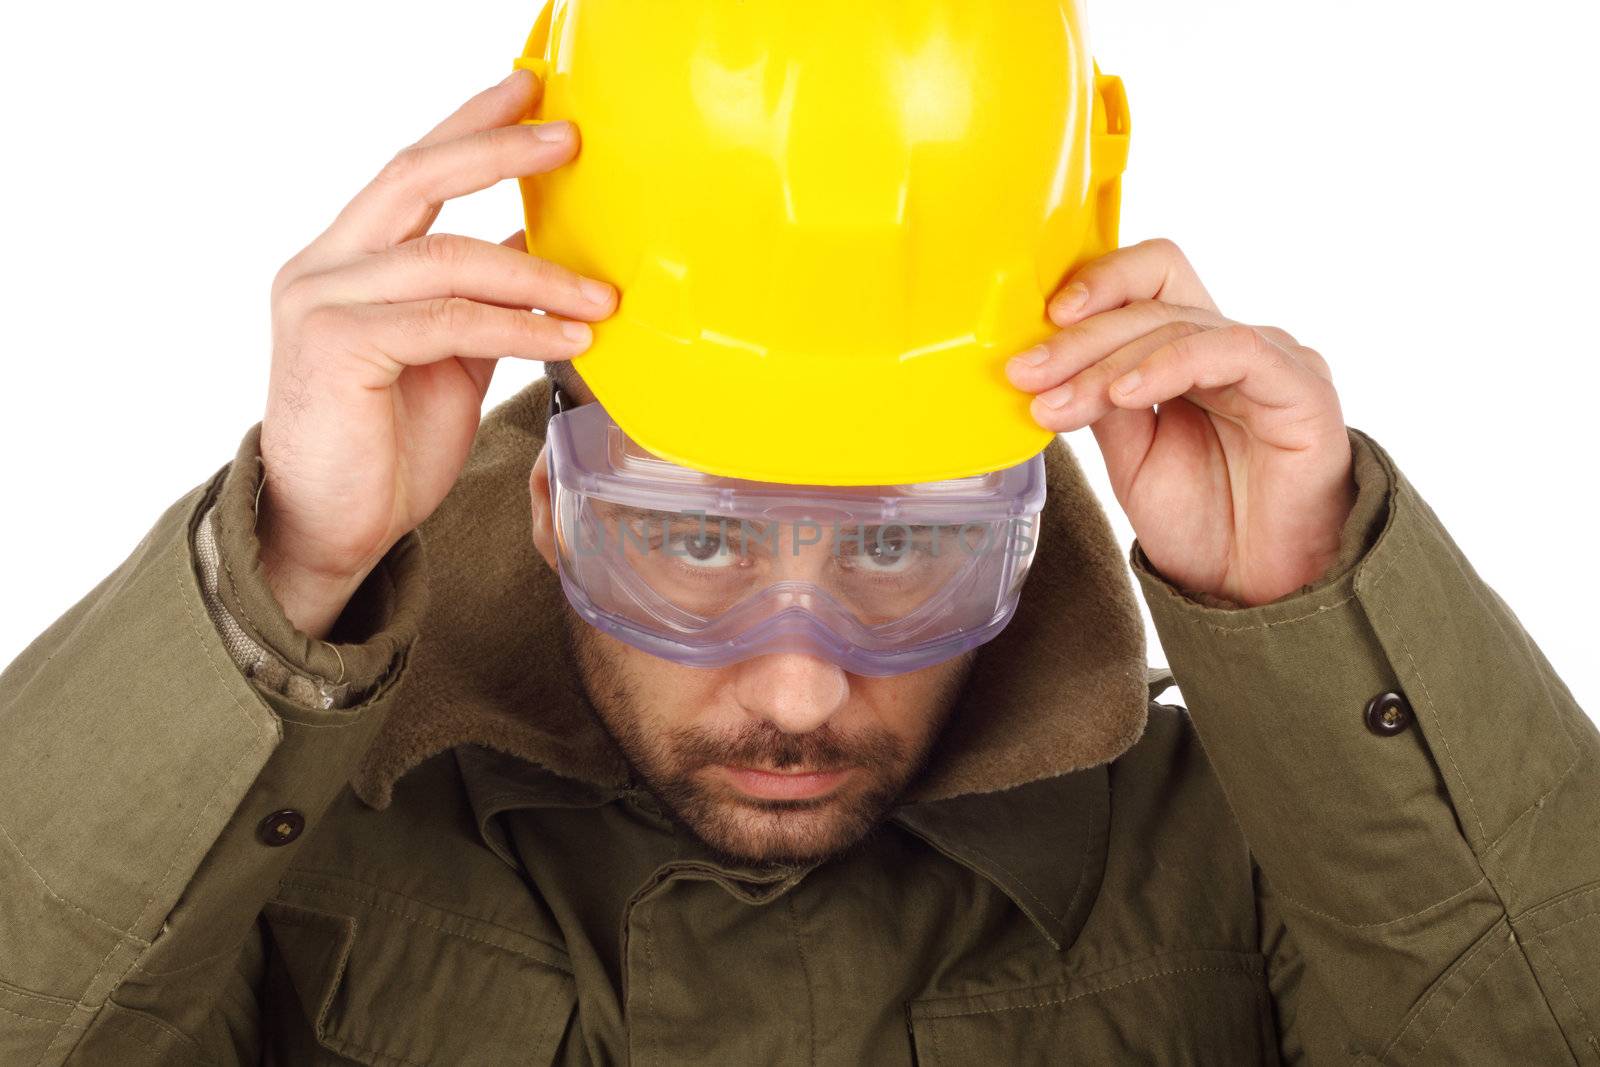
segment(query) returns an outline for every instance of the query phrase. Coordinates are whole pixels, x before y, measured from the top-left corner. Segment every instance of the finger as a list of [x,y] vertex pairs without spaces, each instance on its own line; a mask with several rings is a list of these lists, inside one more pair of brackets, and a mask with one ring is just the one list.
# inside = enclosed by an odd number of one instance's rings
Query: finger
[[322,275],[318,289],[325,300],[342,303],[397,303],[456,295],[484,303],[524,309],[535,307],[567,317],[594,320],[605,318],[615,309],[617,294],[611,285],[514,248],[454,234],[430,233],[383,252],[362,257]]
[[1198,393],[1221,395],[1192,397],[1205,406],[1249,421],[1254,411],[1299,408],[1318,411],[1333,387],[1252,326],[1236,324],[1174,338],[1151,352],[1110,384],[1110,398],[1119,407],[1149,407],[1176,397]]
[[1115,250],[1086,264],[1073,273],[1064,287],[1050,299],[1047,311],[1052,322],[1063,327],[1092,315],[1138,300],[1153,300],[1216,311],[1217,307],[1182,251],[1168,239],[1153,239]]
[[569,121],[500,126],[473,132],[451,140],[402,149],[340,213],[321,239],[337,248],[374,253],[427,231],[445,201],[490,187],[504,179],[552,170],[571,159],[579,147],[576,129]]
[[396,304],[325,305],[309,315],[306,329],[336,338],[346,350],[366,354],[386,372],[386,381],[392,381],[405,367],[428,364],[452,357],[495,360],[508,357],[547,361],[567,360],[585,351],[592,342],[592,329],[585,323],[478,303],[457,296]]
[[510,124],[524,117],[542,96],[543,82],[531,70],[517,69],[498,84],[480,92],[469,99],[415,143],[419,145],[435,144],[458,138],[467,134]]
[[486,395],[498,360],[484,358],[462,357],[457,356],[458,360],[465,372],[473,382],[479,395],[480,403]]
[[[475,132],[507,125],[523,117],[542,96],[543,83],[533,72],[520,69],[514,71],[501,82],[475,95],[421,138],[413,145],[422,146],[436,144]],[[353,207],[347,206],[344,211],[303,254],[312,259],[322,259],[317,253],[320,245],[352,238],[349,215]]]
[[[486,397],[498,361],[493,359],[465,357],[458,356],[458,360],[475,385],[481,401]],[[503,246],[526,252],[525,230],[520,229],[499,243]]]
[[1030,406],[1032,417],[1044,428],[1060,432],[1071,431],[1091,424],[1116,408],[1108,393],[1110,383],[1144,361],[1149,354],[1186,335],[1208,331],[1211,326],[1180,320],[1168,323],[1122,346],[1061,384],[1046,390],[1034,398]]
[[1123,347],[1169,323],[1182,320],[1209,326],[1224,325],[1229,321],[1214,311],[1147,300],[1139,300],[1125,306],[1098,314],[1066,327],[1039,345],[1008,360],[1006,372],[1011,383],[1024,391],[1038,393],[1059,385]]
[[1158,426],[1158,415],[1152,408],[1123,409],[1114,408],[1089,425],[1102,454],[1114,494],[1125,507],[1127,490],[1132,485],[1154,442]]

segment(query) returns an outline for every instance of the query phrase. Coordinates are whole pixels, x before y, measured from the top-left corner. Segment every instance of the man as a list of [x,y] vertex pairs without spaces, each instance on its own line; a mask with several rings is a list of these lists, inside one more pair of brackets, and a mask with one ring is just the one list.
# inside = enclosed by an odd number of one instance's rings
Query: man
[[[169,507],[126,561],[22,652],[1,683],[0,1042],[7,1063],[861,1063],[1338,1061],[1567,1063],[1600,1060],[1600,738],[1505,605],[1482,583],[1382,448],[1344,424],[1325,361],[1285,332],[1226,320],[1173,244],[1147,241],[1093,260],[1050,298],[1055,335],[1005,368],[1044,430],[1093,429],[1138,539],[1131,562],[1193,713],[1154,702],[1173,677],[1145,670],[1142,628],[1110,529],[1062,443],[1049,444],[1036,556],[1010,626],[983,645],[910,672],[853,673],[825,655],[783,648],[705,668],[654,655],[589,623],[562,592],[554,421],[597,410],[585,380],[564,366],[618,306],[613,288],[518,250],[426,233],[443,202],[507,177],[554,172],[578,151],[571,123],[519,124],[540,84],[521,71],[474,98],[392,162],[275,280],[270,402],[230,463]],[[494,358],[545,360],[568,403],[543,378],[478,422]]]

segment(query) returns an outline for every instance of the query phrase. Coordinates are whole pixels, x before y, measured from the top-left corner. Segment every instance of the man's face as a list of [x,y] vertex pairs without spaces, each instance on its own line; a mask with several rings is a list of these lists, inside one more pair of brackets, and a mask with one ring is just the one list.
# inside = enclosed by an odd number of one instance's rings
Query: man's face
[[818,657],[796,653],[769,654],[717,669],[689,668],[646,653],[592,628],[567,607],[568,633],[585,689],[600,718],[640,778],[679,820],[716,851],[743,861],[790,863],[821,859],[855,844],[877,823],[922,766],[965,681],[974,653],[908,674],[880,678],[853,675]]
[[[910,673],[886,677],[854,675],[823,659],[802,653],[767,654],[716,669],[691,668],[648,654],[591,627],[563,601],[571,649],[590,702],[640,779],[676,818],[714,850],[736,860],[760,863],[802,863],[824,858],[855,845],[881,818],[923,766],[970,672],[975,652]],[[542,457],[532,482],[535,543],[550,566],[556,566]]]

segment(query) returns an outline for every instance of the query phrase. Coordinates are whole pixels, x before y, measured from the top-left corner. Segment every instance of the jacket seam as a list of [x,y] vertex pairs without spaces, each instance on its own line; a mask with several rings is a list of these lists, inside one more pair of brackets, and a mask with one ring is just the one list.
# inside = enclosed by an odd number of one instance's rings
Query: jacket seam
[[800,974],[806,990],[809,1024],[807,1031],[808,1038],[807,1063],[812,1065],[816,1064],[816,1039],[817,1017],[815,995],[812,984],[811,969],[807,960],[799,928],[799,921],[795,904],[795,893],[785,894],[785,902],[788,915],[791,938],[794,944],[800,967]]
[[261,916],[275,932],[278,925],[326,933],[326,923],[319,920],[334,918],[339,931],[336,941],[335,964],[323,987],[315,1008],[307,1012],[315,1035],[321,1041],[332,1003],[339,988],[344,984],[348,969],[350,952],[355,935],[355,920],[341,916],[331,916],[306,908],[281,902],[269,914],[267,908],[272,902],[262,910]]
[[[400,910],[370,899],[365,899],[338,888],[288,880],[282,880],[279,885],[286,888],[297,888],[356,900],[367,908],[396,916],[402,920],[440,933],[501,950],[547,968],[571,975],[571,971],[522,949],[464,932],[451,930],[438,923],[430,922],[421,917],[408,915]],[[538,944],[554,949],[548,942],[508,928],[485,923],[486,925],[525,937]],[[424,907],[431,907],[423,902],[401,895],[405,899]],[[479,922],[466,916],[456,916],[466,921]],[[561,956],[569,957],[565,949],[559,949]]]
[[[1544,902],[1516,917],[1519,922],[1531,921],[1541,912],[1569,902],[1579,900],[1600,892],[1600,883],[1590,883],[1574,892],[1569,892]],[[1591,916],[1596,913],[1592,910],[1538,931],[1541,935]]]
[[169,970],[154,971],[137,962],[130,969],[130,973],[135,972],[154,978],[164,978],[178,975],[201,968],[227,958],[237,956],[245,946],[242,939],[241,942],[233,947],[216,952]]
[[[1010,879],[1026,897],[1060,928],[1063,937],[1071,936],[1067,923],[1044,903],[1024,880],[1018,877],[1011,868],[994,857],[977,845],[969,845],[967,849],[976,856],[986,860]],[[1090,828],[1080,854],[1078,878],[1072,894],[1065,909],[1070,915],[1081,896],[1088,877],[1088,860],[1096,840],[1096,834]],[[972,861],[962,856],[962,850],[939,844],[935,849],[945,852],[958,860]],[[1048,936],[1051,943],[1061,947],[1054,936]]]
[[1195,620],[1200,625],[1216,633],[1228,636],[1251,633],[1294,624],[1337,609],[1357,599],[1356,592],[1351,592],[1339,599],[1317,606],[1297,615],[1280,619],[1234,625],[1225,625],[1201,618]]
[[[338,1037],[325,1030],[326,1015],[337,985],[342,982],[349,952],[347,940],[331,985],[325,992],[313,1020],[313,1036],[321,1046],[343,1056],[352,1051],[374,1057],[378,1065],[399,1064],[408,1067],[427,1067],[420,1061],[413,1060],[398,1053],[373,1048],[347,1037]],[[300,914],[279,914],[268,917],[269,923],[279,923],[309,929],[317,929],[319,924]],[[334,888],[284,880],[279,885],[297,886],[343,896],[354,896]],[[267,902],[302,912],[308,910],[305,905],[276,898]],[[346,938],[354,935],[355,924],[353,917],[334,915],[334,919],[351,920],[346,927]],[[369,901],[355,898],[361,903],[384,910],[393,911]],[[402,914],[400,918],[414,922],[419,921]],[[454,932],[435,927],[448,935]]]
[[[1542,803],[1557,791],[1581,761],[1583,753],[1581,748],[1574,742],[1571,730],[1564,718],[1558,713],[1555,717],[1563,736],[1572,752],[1572,758],[1566,768],[1547,791],[1528,805],[1512,819],[1498,836],[1483,848],[1486,852],[1495,850],[1498,846],[1512,831],[1518,822],[1532,811],[1536,811]],[[1408,534],[1414,547],[1420,552],[1420,543],[1414,530],[1408,530]],[[1459,560],[1451,556],[1457,571],[1464,579],[1468,577]],[[1476,804],[1473,800],[1474,819],[1479,823],[1480,834],[1485,836],[1481,821],[1477,815]],[[1406,647],[1408,659],[1410,659],[1409,645],[1405,640],[1403,631],[1401,635],[1402,644]],[[1391,622],[1396,620],[1385,604],[1385,610],[1390,614]],[[1466,786],[1469,799],[1472,800],[1470,788]],[[1489,590],[1490,595],[1498,601],[1498,596]],[[1446,737],[1446,747],[1449,748],[1448,737]],[[1428,704],[1433,705],[1430,695]],[[1417,668],[1413,660],[1413,670]],[[1501,601],[1502,608],[1507,606]],[[1452,754],[1452,765],[1455,760]],[[1426,682],[1424,688],[1426,695]],[[1397,632],[1399,628],[1396,622]]]
[[[1101,835],[1092,824],[1085,836],[1085,843],[1080,854],[1078,879],[1065,910],[1069,915],[1073,913],[1088,883],[1089,877],[1089,860],[1097,840],[1101,839]],[[1109,795],[1110,788],[1109,779],[1105,785]],[[1102,847],[1107,847],[1103,840]]]
[[[1389,1058],[1389,1051],[1400,1042],[1414,1019],[1421,1019],[1422,1013],[1426,1013],[1428,1007],[1445,987],[1446,983],[1440,975],[1440,980],[1429,992],[1400,1025],[1400,1031],[1390,1038],[1378,1054],[1379,1061]],[[1479,936],[1477,941],[1453,968],[1446,969],[1446,975],[1452,971],[1460,971],[1473,961],[1494,942],[1490,935],[1494,933],[1494,926],[1490,926],[1485,932]],[[1466,997],[1466,993],[1462,992],[1462,997]],[[1428,1040],[1434,1040],[1430,1034]]]
[[1554,931],[1579,922],[1596,918],[1600,913],[1591,911],[1572,919],[1568,920],[1542,931],[1536,936],[1548,954],[1550,965],[1554,970],[1565,994],[1577,1012],[1585,1030],[1583,1036],[1592,1049],[1600,1050],[1600,1040],[1596,1036],[1593,1024],[1582,1004],[1572,992],[1557,958],[1547,942],[1548,935]]
[[[185,835],[173,852],[170,861],[128,929],[123,931],[123,937],[141,951],[131,954],[127,965],[111,984],[101,1005],[83,1004],[84,999],[102,978],[107,964],[125,941],[115,941],[99,963],[78,997],[80,1005],[97,1016],[104,1003],[111,1001],[111,994],[137,962],[140,953],[152,943],[133,934],[132,930],[144,922],[165,888],[190,842],[198,832],[204,818],[218,803],[225,787],[247,760],[262,753],[261,738],[255,737],[224,774],[209,799],[196,812]],[[193,550],[188,531],[188,524],[184,523],[180,531],[184,549],[174,554],[179,556],[174,576],[190,631],[219,686],[254,734],[256,724],[206,652],[207,648],[195,619],[193,607],[188,601],[189,582],[193,577],[191,554]],[[59,1027],[44,1046],[34,1067],[42,1065],[62,1035]],[[65,1051],[68,1056],[85,1035],[81,1034]],[[268,744],[265,755],[269,755],[273,746]]]
[[[187,1034],[146,1010],[133,1008],[122,1004],[108,996],[107,1003],[114,1005],[117,1009],[153,1026],[172,1037],[190,1050],[199,1062],[210,1065],[217,1061],[194,1039]],[[130,1032],[135,1040],[142,1046],[153,1053],[162,1052],[135,1030]]]
[[[1422,689],[1424,699],[1433,717],[1440,725],[1439,735],[1456,778],[1459,781],[1480,840],[1485,840],[1487,836],[1470,783],[1462,772],[1450,742],[1451,724],[1449,719],[1441,714],[1438,704],[1434,701],[1426,679],[1415,661],[1405,632],[1389,605],[1385,596],[1374,597],[1378,606],[1388,618],[1400,643],[1402,651]],[[1407,539],[1391,561],[1390,567],[1383,573],[1384,577],[1395,568],[1405,553],[1413,551],[1420,553],[1420,546],[1414,530],[1407,528]],[[1376,589],[1380,580],[1375,577],[1371,585]]]
[[1445,1024],[1478,983],[1495,968],[1512,949],[1514,942],[1508,941],[1501,949],[1455,999],[1440,1021],[1432,1029],[1417,1050],[1419,1056],[1443,1028]]
[[[309,722],[295,716],[279,715],[281,720],[302,728],[338,730],[363,725],[365,720],[358,717],[353,717],[341,722]],[[337,707],[324,710],[328,712],[342,712],[359,714],[360,704],[347,707]],[[292,701],[286,694],[275,694],[282,696]],[[323,709],[304,709],[314,711]]]
[[1583,752],[1573,741],[1570,729],[1563,719],[1558,716],[1557,721],[1573,751],[1573,756],[1562,773],[1547,791],[1533,801],[1513,818],[1504,831],[1485,847],[1484,852],[1491,853],[1497,851],[1523,818],[1542,809],[1543,803],[1562,787],[1582,760]]
[[[1400,1030],[1385,1045],[1378,1057],[1380,1061],[1386,1059],[1389,1053],[1403,1038],[1411,1022],[1422,1017],[1428,1006],[1447,984],[1440,975],[1440,979],[1402,1024]],[[1468,966],[1480,954],[1494,942],[1491,936],[1499,921],[1483,933],[1460,961],[1446,972],[1454,971],[1458,972]],[[1427,1041],[1432,1038],[1431,1032]],[[1466,996],[1464,990],[1461,996]]]
[[0,838],[3,838],[9,851],[17,857],[33,879],[39,884],[52,901],[81,915],[95,924],[114,934],[120,939],[125,939],[131,936],[127,930],[87,910],[70,900],[56,893],[40,871],[30,862],[3,823],[0,823]]
[[[112,1002],[112,994],[136,965],[144,950],[148,949],[153,942],[134,936],[131,932],[125,932],[124,940],[114,943],[105,956],[95,966],[95,971],[79,996],[78,1006],[97,1017],[104,1003]],[[87,1003],[84,998],[102,976],[103,970],[117,950],[124,944],[137,947],[139,951],[131,954],[128,962],[107,990],[104,1002],[97,1004]],[[152,906],[159,897],[162,889],[177,863],[177,858],[198,829],[200,818],[216,804],[215,796],[197,814],[189,832],[174,855],[172,862],[134,922],[135,926],[142,922]],[[35,1066],[39,1067],[45,1062],[45,1057],[60,1035],[59,1029],[46,1046]],[[243,760],[242,756],[227,773],[229,777]],[[68,1055],[72,1051],[69,1046]],[[72,1047],[76,1047],[76,1041]]]
[[[325,891],[364,903],[386,895],[415,904],[433,913],[447,916],[530,940],[558,952],[565,958],[570,955],[565,945],[547,940],[524,930],[485,918],[441,906],[430,901],[339,873],[307,868],[294,868],[279,883],[280,887],[294,887]],[[298,880],[301,878],[335,880],[348,888]],[[369,895],[357,894],[357,886]],[[288,905],[294,902],[284,900]]]
[[[1246,974],[1260,974],[1264,958],[1258,953],[1241,951],[1237,948],[1215,948],[1190,945],[1117,962],[1088,973],[1070,977],[1063,981],[1038,983],[975,994],[966,993],[913,998],[911,1003],[927,1005],[970,1000],[977,996],[1045,990],[1077,983],[1086,983],[1109,976],[1118,971],[1144,964],[1166,960],[1181,962],[1173,957],[1193,956],[1198,954],[1231,956],[1235,958],[1237,966],[1214,969],[1234,971]],[[1194,968],[1175,968],[1168,971],[1153,972],[1145,977],[1153,977],[1166,973],[1178,973]],[[946,1015],[930,1015],[926,1018],[942,1018],[971,1013],[952,1012]],[[1119,983],[1102,989],[1116,988],[1125,983]]]
[[0,977],[0,994],[7,994],[30,1000],[48,1004],[53,1004],[69,1009],[79,1006],[79,1002],[72,998],[53,995],[25,988],[6,981]]
[[[1600,1053],[1600,1040],[1586,1011],[1572,992],[1548,939],[1549,934],[1579,922],[1595,918],[1600,912],[1591,907],[1589,911],[1536,931],[1535,937],[1545,951],[1566,996],[1572,1003],[1585,1028],[1584,1039],[1592,1050]],[[1557,898],[1540,905],[1521,916],[1518,921],[1536,922],[1536,917],[1540,912],[1600,893],[1600,884],[1591,884],[1586,888]],[[1543,986],[1539,981],[1540,973],[1524,951],[1524,957],[1537,985]],[[1554,1009],[1546,997],[1546,1006],[1554,1018]],[[1561,1029],[1560,1018],[1555,1018],[1556,1028]]]
[[326,1047],[342,1056],[348,1050],[363,1053],[376,1057],[385,1063],[396,1063],[412,1067],[430,1067],[422,1061],[415,1061],[403,1056],[368,1047],[347,1038],[318,1037],[318,1041]]
[[[0,822],[0,833],[11,852],[15,854],[29,873],[44,890],[51,900],[83,916],[88,920],[123,939],[130,939],[139,947],[147,947],[151,942],[132,934],[131,930],[99,916],[56,892],[50,883],[31,862],[22,850],[3,822]],[[191,630],[198,639],[199,634],[193,623],[192,611],[186,603],[185,607],[191,623]],[[240,711],[252,727],[248,712],[241,707]],[[220,673],[216,672],[215,664],[211,664],[211,669],[221,681]],[[237,768],[236,764],[228,770],[230,775]],[[170,867],[168,872],[163,872],[163,881],[170,872]],[[196,815],[197,820],[205,809]],[[142,911],[139,918],[144,918]]]
[[[552,801],[542,797],[536,801],[528,800],[529,805],[535,807],[556,807],[562,809],[600,807],[610,803],[617,798],[613,797],[596,798],[592,801],[574,802],[562,799]],[[494,792],[478,799],[477,806],[486,809],[508,801],[522,801],[528,798],[528,790],[513,788]]]
[[[1065,923],[1033,890],[1025,880],[1019,878],[1008,865],[990,855],[987,851],[976,845],[967,846],[971,852],[991,864],[1002,872],[1037,906],[1057,925],[1064,927]],[[1093,835],[1089,833],[1088,838],[1092,841]],[[1080,872],[1080,884],[1082,879]]]
[[[1530,977],[1536,1000],[1544,1007],[1546,1016],[1558,1036],[1571,1048],[1567,1035],[1539,978],[1540,973],[1528,956],[1509,917],[1502,907],[1502,916],[1480,938],[1478,942],[1458,964],[1448,970],[1445,974],[1458,973],[1495,940],[1492,935],[1502,922],[1506,927],[1506,941],[1500,952],[1455,996],[1449,1008],[1415,1051],[1419,1055],[1440,1032],[1450,1017],[1480,981],[1496,967],[1505,956],[1515,949]],[[1427,1006],[1448,982],[1441,980],[1417,1008],[1408,1014],[1407,1021],[1391,1041],[1386,1044],[1379,1058],[1384,1059],[1400,1042],[1411,1025],[1421,1017]]]
[[[645,973],[645,1000],[646,1018],[655,1016],[655,973],[653,945],[655,936],[653,923],[641,915],[641,923],[643,927],[646,968]],[[655,1051],[659,1054],[665,1051],[661,1048],[658,1031],[651,1031],[655,1038],[654,1043]],[[624,960],[622,965],[626,968],[628,962]]]
[[80,1029],[86,1029],[88,1024],[74,1021],[70,1019],[62,1020],[30,1015],[0,1005],[0,1012],[28,1021],[35,1021],[57,1026],[63,1026]]
[[1157,978],[1181,974],[1208,973],[1226,974],[1246,978],[1259,978],[1259,974],[1243,967],[1189,967],[1156,971],[1090,990],[1086,990],[1061,997],[1054,997],[1024,1004],[1010,1005],[944,1014],[923,1016],[924,1021],[969,1017],[1070,1003],[1076,1000],[1099,996],[1124,987]]
[[1275,890],[1279,899],[1299,910],[1328,920],[1348,929],[1374,929],[1394,925],[1419,916],[1450,903],[1489,883],[1487,874],[1458,891],[1409,913],[1393,918],[1379,921],[1359,922],[1350,922],[1306,904],[1286,894],[1279,889]]

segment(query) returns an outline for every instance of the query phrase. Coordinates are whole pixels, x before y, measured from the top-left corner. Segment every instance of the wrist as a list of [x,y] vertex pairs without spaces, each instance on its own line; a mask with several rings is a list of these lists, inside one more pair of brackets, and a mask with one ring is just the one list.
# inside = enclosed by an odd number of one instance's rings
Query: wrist
[[285,616],[295,628],[317,639],[324,640],[370,571],[371,567],[354,574],[329,574],[301,566],[263,543],[261,549],[262,574]]
[[1372,442],[1359,431],[1346,429],[1351,451],[1350,467],[1335,476],[1338,489],[1318,496],[1325,506],[1298,509],[1291,518],[1271,528],[1257,542],[1296,547],[1293,552],[1257,553],[1247,581],[1242,580],[1247,570],[1236,560],[1227,574],[1214,581],[1197,580],[1195,575],[1169,571],[1139,543],[1131,557],[1136,569],[1171,586],[1172,591],[1204,607],[1226,610],[1254,609],[1328,586],[1349,573],[1365,556],[1387,516],[1391,482]]

